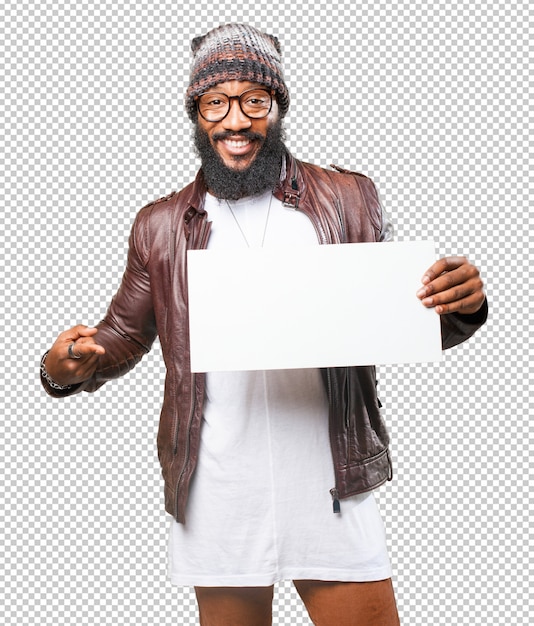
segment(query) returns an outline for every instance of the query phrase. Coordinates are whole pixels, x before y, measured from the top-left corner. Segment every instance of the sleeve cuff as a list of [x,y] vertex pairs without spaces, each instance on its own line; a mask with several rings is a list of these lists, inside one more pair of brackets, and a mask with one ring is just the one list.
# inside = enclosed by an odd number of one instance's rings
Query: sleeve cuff
[[485,323],[487,319],[489,309],[487,299],[485,299],[482,305],[478,311],[472,314],[468,314],[454,313],[457,318],[464,323],[477,325],[481,325]]

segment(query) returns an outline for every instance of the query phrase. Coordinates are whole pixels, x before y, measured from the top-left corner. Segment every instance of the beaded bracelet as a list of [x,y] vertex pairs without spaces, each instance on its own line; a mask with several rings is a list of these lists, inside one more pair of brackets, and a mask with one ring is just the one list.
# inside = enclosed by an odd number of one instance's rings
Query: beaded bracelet
[[71,389],[74,385],[60,385],[53,380],[50,376],[46,370],[45,363],[49,351],[46,351],[41,360],[40,367],[41,376],[42,376],[50,387],[57,390],[64,391]]

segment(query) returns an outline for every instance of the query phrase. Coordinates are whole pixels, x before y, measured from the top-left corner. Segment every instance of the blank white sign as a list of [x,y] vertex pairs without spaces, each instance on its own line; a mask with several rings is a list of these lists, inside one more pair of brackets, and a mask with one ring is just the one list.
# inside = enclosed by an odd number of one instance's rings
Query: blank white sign
[[415,295],[425,271],[435,260],[434,243],[419,242],[368,243],[328,245],[281,249],[196,250],[188,252],[188,276],[191,353],[192,372],[324,367],[435,361],[441,359],[441,341],[439,317],[433,310],[426,309]]

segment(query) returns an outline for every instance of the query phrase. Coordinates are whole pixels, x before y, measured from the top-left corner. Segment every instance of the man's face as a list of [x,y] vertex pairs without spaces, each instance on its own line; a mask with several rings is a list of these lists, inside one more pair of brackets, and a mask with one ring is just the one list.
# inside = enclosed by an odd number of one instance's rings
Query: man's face
[[[271,111],[265,118],[252,119],[243,114],[237,100],[231,100],[231,107],[226,117],[218,122],[207,122],[199,113],[194,130],[195,148],[201,160],[205,182],[210,192],[217,197],[233,200],[262,193],[268,189],[274,189],[280,178],[282,160],[286,149],[284,143],[284,133],[277,103],[273,98]],[[235,81],[217,84],[209,93],[224,93],[228,96],[237,96],[250,89],[261,87],[258,83]],[[254,102],[259,102],[255,97]]]
[[[265,140],[268,128],[278,120],[279,114],[277,103],[274,97],[272,107],[268,116],[261,119],[251,119],[242,112],[237,100],[231,100],[230,110],[224,119],[219,122],[208,122],[198,114],[198,126],[206,133],[211,145],[226,167],[236,171],[244,171],[253,163]],[[251,82],[234,80],[220,83],[210,89],[206,92],[223,93],[229,96],[238,96],[250,89],[264,87],[260,84]]]

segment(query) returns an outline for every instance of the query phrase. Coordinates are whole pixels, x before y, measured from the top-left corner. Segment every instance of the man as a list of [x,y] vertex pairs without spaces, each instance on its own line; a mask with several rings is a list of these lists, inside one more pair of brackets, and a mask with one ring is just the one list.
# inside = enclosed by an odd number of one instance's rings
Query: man
[[[42,360],[41,379],[49,394],[59,397],[94,389],[132,369],[159,336],[167,370],[157,447],[165,479],[165,508],[172,516],[169,547],[170,576],[174,584],[195,586],[202,626],[263,626],[271,623],[273,584],[281,579],[292,579],[314,623],[323,626],[389,625],[399,624],[382,524],[371,490],[391,478],[387,431],[380,415],[374,367],[191,374],[189,360],[186,259],[187,249],[307,245],[390,240],[392,228],[382,212],[373,183],[364,176],[342,170],[331,172],[296,160],[284,147],[282,122],[289,105],[278,40],[244,24],[227,24],[193,40],[193,60],[185,107],[194,125],[195,143],[202,165],[194,183],[141,209],[130,235],[128,260],[123,281],[103,321],[95,328],[78,325],[62,333]],[[417,298],[440,315],[444,349],[467,339],[486,321],[487,306],[478,270],[463,257],[445,257],[426,271]]]

